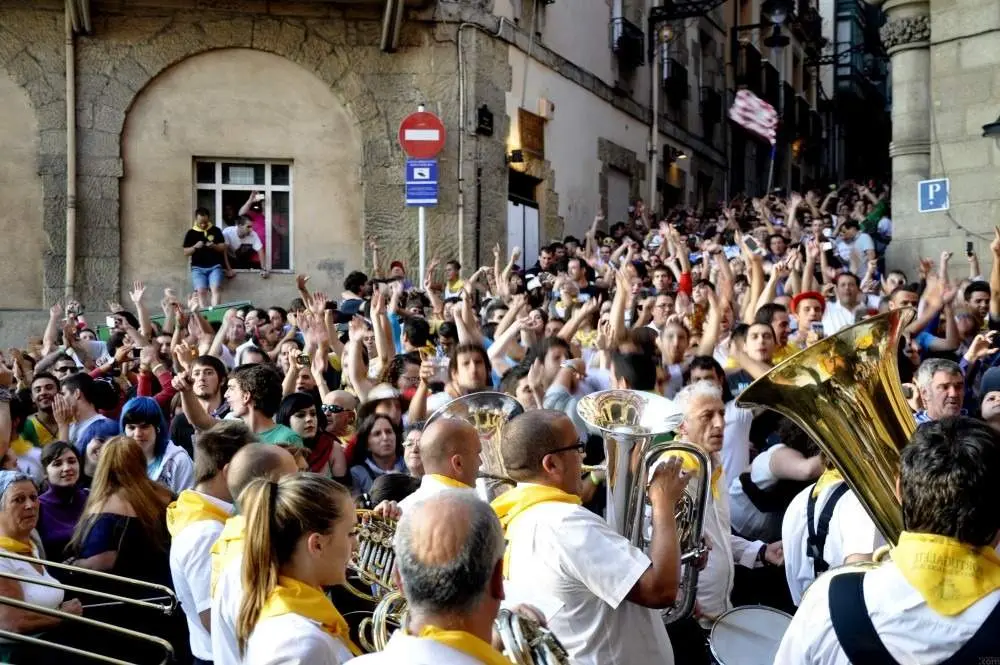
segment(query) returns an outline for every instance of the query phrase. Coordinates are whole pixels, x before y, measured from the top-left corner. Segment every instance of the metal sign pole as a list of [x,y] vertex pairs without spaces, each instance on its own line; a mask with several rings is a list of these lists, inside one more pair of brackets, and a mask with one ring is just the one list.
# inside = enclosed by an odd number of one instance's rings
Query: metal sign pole
[[418,223],[419,245],[419,269],[418,278],[421,285],[425,274],[426,266],[426,220],[425,207],[421,205],[418,209]]

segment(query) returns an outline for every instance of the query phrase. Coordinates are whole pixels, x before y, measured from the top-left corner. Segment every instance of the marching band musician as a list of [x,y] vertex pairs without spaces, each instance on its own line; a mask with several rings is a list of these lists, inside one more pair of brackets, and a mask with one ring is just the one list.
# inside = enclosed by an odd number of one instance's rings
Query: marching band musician
[[855,494],[847,485],[839,471],[828,467],[814,484],[801,491],[789,504],[782,521],[782,540],[785,559],[785,573],[792,600],[797,607],[807,587],[823,572],[830,568],[860,561],[871,560],[871,553],[883,543],[874,523]]
[[491,645],[494,623],[503,597],[502,559],[505,545],[502,527],[489,505],[479,500],[474,493],[446,488],[408,507],[397,527],[394,538],[398,579],[408,604],[408,617],[402,629],[396,631],[383,651],[351,660],[358,665],[481,665],[509,665],[509,661]]
[[995,431],[982,422],[964,417],[948,417],[920,426],[902,451],[897,491],[901,502],[904,529],[888,563],[867,572],[846,570],[822,576],[810,587],[784,636],[775,659],[777,665],[873,663],[889,665],[920,662],[953,665],[990,662],[1000,651],[1000,561],[994,549],[1000,541],[1000,516],[995,507],[996,488],[1000,482],[1000,441]]
[[[212,565],[212,575],[211,640],[214,665],[240,665],[241,659],[237,642],[236,623],[242,596],[241,568],[245,528],[245,521],[243,515],[237,515],[227,520],[221,534],[211,549]],[[273,480],[298,472],[298,466],[293,455],[279,446],[257,443],[250,443],[241,448],[234,456],[230,463],[227,478],[230,493],[239,507],[243,490],[255,479],[262,478]]]
[[[670,625],[669,634],[679,663],[710,663],[704,631],[708,630],[716,618],[732,608],[730,597],[734,583],[735,563],[751,568],[768,564],[779,565],[783,562],[781,541],[768,544],[758,541],[748,541],[732,533],[730,519],[728,495],[724,487],[720,453],[723,443],[726,411],[721,390],[713,381],[698,381],[682,389],[674,399],[684,414],[677,439],[695,444],[708,455],[712,463],[711,488],[704,518],[703,534],[709,548],[707,563],[698,576],[696,599],[697,622],[692,618],[678,620]],[[686,471],[696,470],[697,458],[682,451],[669,451],[663,455],[667,459],[680,458]]]
[[479,435],[473,426],[464,420],[452,418],[439,418],[425,428],[421,436],[419,448],[424,471],[420,486],[415,492],[400,502],[399,507],[402,511],[422,500],[448,489],[474,489],[480,464],[481,445]]
[[246,525],[242,571],[244,590],[237,622],[237,641],[245,665],[274,665],[292,663],[315,665],[339,665],[360,654],[360,649],[350,640],[348,623],[321,589],[346,583],[347,566],[356,545],[356,511],[349,491],[335,481],[313,473],[302,473],[281,478],[276,482],[265,479],[253,480],[240,498],[245,509]]
[[512,418],[505,427],[501,443],[504,467],[518,485],[495,499],[492,504],[503,525],[508,544],[504,559],[504,576],[519,587],[562,602],[562,607],[547,623],[566,649],[574,665],[623,665],[637,663],[673,663],[673,652],[658,609],[668,607],[676,600],[680,575],[680,555],[674,508],[687,483],[680,473],[680,463],[674,460],[659,468],[648,489],[652,510],[652,540],[649,557],[614,530],[601,518],[582,507],[579,493],[583,447],[572,421],[562,411],[532,410]]
[[200,665],[212,662],[211,627],[211,549],[233,511],[232,498],[225,479],[233,456],[252,436],[246,425],[238,421],[222,421],[199,435],[195,448],[195,489],[182,491],[177,498],[167,509],[167,528],[171,535],[169,562],[175,590],[187,620],[190,642],[195,665]]

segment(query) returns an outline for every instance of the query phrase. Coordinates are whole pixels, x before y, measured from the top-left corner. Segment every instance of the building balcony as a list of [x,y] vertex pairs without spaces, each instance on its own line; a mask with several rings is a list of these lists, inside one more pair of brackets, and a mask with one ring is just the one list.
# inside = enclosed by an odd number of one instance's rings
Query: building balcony
[[762,64],[761,54],[752,43],[741,43],[738,53],[738,58],[736,80],[737,87],[744,87],[758,96],[762,95]]
[[764,74],[763,99],[776,108],[778,107],[780,94],[780,76],[776,67],[769,62],[764,64]]
[[664,63],[663,76],[663,87],[670,105],[676,107],[689,98],[688,81],[688,73],[687,68],[674,58],[670,58]]
[[628,69],[634,69],[644,64],[645,60],[644,47],[644,34],[642,28],[622,17],[611,19],[609,26],[609,45],[612,51],[617,57],[620,65]]
[[722,119],[723,113],[723,102],[721,93],[714,88],[705,86],[700,88],[700,111],[703,123],[707,126],[715,125]]

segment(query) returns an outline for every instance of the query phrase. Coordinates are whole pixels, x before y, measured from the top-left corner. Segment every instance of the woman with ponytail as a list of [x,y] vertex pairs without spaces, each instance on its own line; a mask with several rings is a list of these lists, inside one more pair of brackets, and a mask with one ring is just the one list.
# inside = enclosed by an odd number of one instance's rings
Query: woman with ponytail
[[356,517],[350,493],[338,483],[314,473],[301,473],[272,482],[266,479],[256,479],[241,493],[240,504],[246,519],[246,527],[242,568],[244,593],[237,621],[237,641],[245,665],[271,665],[294,662],[315,665],[340,665],[362,652],[350,641],[347,622],[323,592],[322,587],[345,584],[348,560],[357,544],[355,533]]

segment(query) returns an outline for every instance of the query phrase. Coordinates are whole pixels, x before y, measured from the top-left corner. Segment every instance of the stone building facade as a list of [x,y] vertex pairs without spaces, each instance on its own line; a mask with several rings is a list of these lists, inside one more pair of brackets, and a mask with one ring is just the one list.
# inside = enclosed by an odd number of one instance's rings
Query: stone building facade
[[[225,283],[225,301],[283,302],[293,290],[295,273],[311,273],[318,288],[338,294],[347,271],[371,266],[362,248],[369,237],[381,243],[383,257],[401,258],[417,277],[416,213],[403,202],[404,156],[396,140],[399,121],[422,104],[441,117],[449,133],[439,160],[440,200],[427,214],[428,257],[459,258],[469,270],[491,258],[493,244],[512,245],[509,220],[513,177],[530,176],[539,217],[538,243],[585,230],[598,209],[617,219],[632,200],[647,196],[653,172],[667,204],[697,204],[721,198],[726,175],[721,130],[706,134],[700,122],[702,87],[724,86],[721,22],[710,17],[679,34],[670,57],[685,70],[683,104],[672,105],[663,84],[657,140],[651,140],[651,79],[645,59],[628,82],[618,75],[618,41],[608,42],[609,25],[626,7],[639,27],[655,0],[588,0],[590,41],[576,40],[580,4],[532,0],[404,1],[406,12],[394,53],[379,48],[386,0],[71,0],[7,0],[0,4],[0,201],[0,279],[6,286],[0,297],[0,342],[22,344],[26,333],[41,331],[49,307],[72,294],[98,323],[108,300],[122,300],[134,280],[146,282],[152,303],[166,287],[191,288],[181,242],[197,206],[206,205],[219,223],[230,218],[255,188],[267,195],[273,270],[268,282],[246,272]],[[511,150],[522,109],[539,117],[549,155],[511,165]],[[67,35],[67,6],[90,6],[88,28]],[[69,208],[76,210],[75,251],[67,262]],[[68,201],[69,149],[75,154],[76,197]],[[493,132],[476,132],[481,108],[493,117]],[[702,64],[699,37],[712,45]],[[536,12],[540,20],[534,30],[526,17]],[[67,86],[67,58],[76,70]]]
[[[983,137],[983,126],[996,120],[1000,112],[1000,3],[995,0],[886,0],[881,4],[888,18],[880,36],[891,58],[892,104],[892,156],[894,240],[889,249],[889,265],[914,267],[918,257],[936,257],[945,249],[960,257],[971,240],[985,263],[989,261],[993,227],[1000,222],[1000,149],[994,141]],[[946,212],[918,213],[918,182],[930,178],[950,178],[950,209]]]

